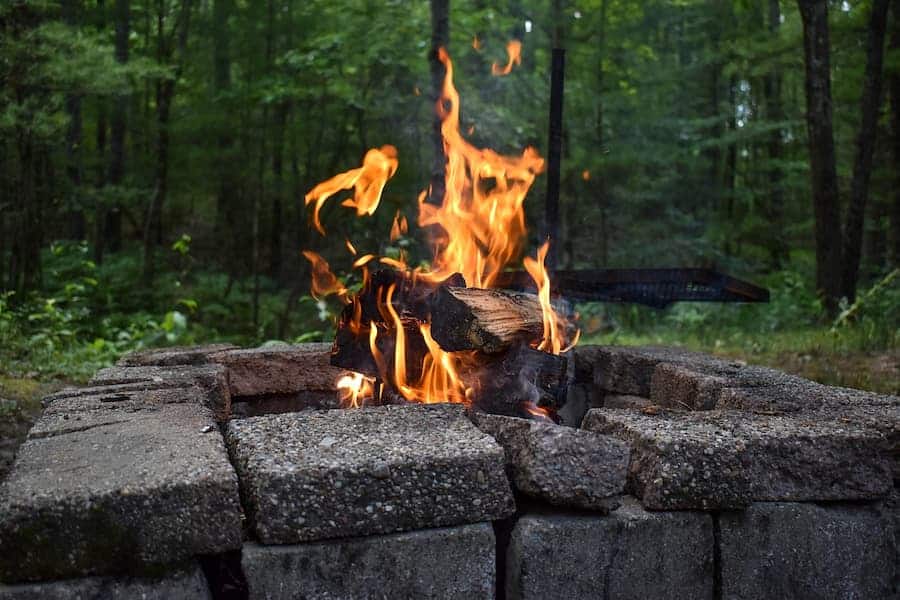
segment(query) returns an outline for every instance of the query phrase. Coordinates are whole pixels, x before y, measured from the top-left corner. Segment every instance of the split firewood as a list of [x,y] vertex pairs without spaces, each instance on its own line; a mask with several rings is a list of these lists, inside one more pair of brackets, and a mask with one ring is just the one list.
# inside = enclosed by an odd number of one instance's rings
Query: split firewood
[[431,297],[431,312],[432,336],[445,351],[476,350],[489,354],[498,354],[516,343],[533,344],[540,341],[543,334],[542,310],[537,295],[496,289],[485,289],[442,286]]

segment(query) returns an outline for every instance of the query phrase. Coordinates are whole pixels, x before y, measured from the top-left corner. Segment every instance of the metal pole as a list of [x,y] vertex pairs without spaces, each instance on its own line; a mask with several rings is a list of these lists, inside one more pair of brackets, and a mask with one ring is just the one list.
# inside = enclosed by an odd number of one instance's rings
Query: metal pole
[[563,123],[562,119],[565,71],[565,50],[561,48],[552,48],[549,125],[547,187],[545,202],[545,237],[550,240],[550,247],[546,262],[548,269],[553,270],[557,265],[557,255],[559,239],[559,195],[562,141]]

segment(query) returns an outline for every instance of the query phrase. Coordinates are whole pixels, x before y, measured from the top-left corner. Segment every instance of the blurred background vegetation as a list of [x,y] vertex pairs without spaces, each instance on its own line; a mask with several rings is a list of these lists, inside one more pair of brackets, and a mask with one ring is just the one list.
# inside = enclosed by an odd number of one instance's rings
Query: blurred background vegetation
[[[349,237],[361,252],[396,253],[401,246],[418,259],[427,258],[427,242],[416,228],[395,243],[386,235],[398,209],[415,223],[415,199],[430,178],[433,109],[429,58],[435,16],[447,16],[464,126],[474,144],[512,153],[532,144],[546,157],[550,51],[553,38],[567,50],[561,207],[560,267],[710,266],[770,288],[772,303],[752,306],[682,304],[662,312],[635,306],[586,305],[578,307],[585,342],[680,344],[784,368],[829,383],[900,392],[900,173],[900,32],[896,10],[887,18],[887,0],[824,2],[764,0],[452,0],[413,1],[173,0],[8,0],[0,4],[0,393],[0,413],[17,411],[15,399],[32,397],[51,381],[83,382],[93,371],[136,347],[221,341],[249,344],[330,339],[338,303],[309,297],[309,267],[299,252],[307,247],[325,256],[339,273],[351,270],[343,239]],[[859,268],[851,289],[829,290],[822,280],[822,247],[814,235],[822,199],[811,176],[805,87],[803,5],[827,8],[838,216],[858,206],[859,147],[872,145],[864,203]],[[322,210],[328,238],[311,230],[302,197],[316,182],[358,165],[366,149],[388,143],[398,147],[400,166],[374,216],[358,219],[336,203]],[[882,92],[869,102],[877,14],[884,16]],[[511,37],[523,40],[523,63],[507,77],[491,77],[491,62],[505,62],[505,44]],[[545,180],[539,178],[526,203],[533,254],[541,224]]]

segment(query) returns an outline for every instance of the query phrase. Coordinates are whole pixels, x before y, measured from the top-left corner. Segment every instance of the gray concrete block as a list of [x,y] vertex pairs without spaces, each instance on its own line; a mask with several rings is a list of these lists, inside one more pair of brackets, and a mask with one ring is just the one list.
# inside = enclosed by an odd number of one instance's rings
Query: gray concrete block
[[894,586],[894,577],[897,566],[896,543],[889,516],[879,506],[821,505],[792,503],[762,503],[751,505],[746,511],[722,513],[719,518],[722,598],[726,600],[745,600],[771,598],[804,600],[835,599],[883,600],[897,597],[898,590]]
[[300,598],[328,598],[381,599],[385,598],[494,599],[495,573],[495,541],[491,524],[482,523],[448,528],[428,529],[409,532],[280,546],[245,545],[242,554],[242,566],[247,579],[250,599],[281,600]]
[[210,600],[211,596],[204,576],[198,565],[192,564],[183,570],[155,578],[121,577],[89,577],[40,583],[22,584],[8,586],[0,584],[0,600],[155,600]]
[[123,422],[131,418],[130,413],[154,409],[167,404],[196,404],[201,405],[205,403],[205,391],[192,384],[187,384],[182,387],[165,387],[157,389],[129,389],[114,391],[104,387],[86,389],[83,394],[58,398],[49,404],[27,435],[29,439],[36,439]]
[[113,386],[125,384],[159,384],[160,386],[181,387],[192,384],[201,387],[205,392],[204,405],[211,409],[219,422],[227,420],[230,415],[231,395],[229,389],[228,369],[218,364],[206,364],[204,365],[176,366],[147,366],[131,367],[113,366],[98,371],[88,384],[95,386]]
[[543,514],[527,514],[518,520],[511,534],[506,563],[506,598],[513,600],[576,600],[584,598],[649,599],[665,598],[700,600],[714,598],[714,540],[712,516],[697,512],[645,512],[634,498],[627,497],[619,509],[606,516]]
[[591,432],[534,420],[475,412],[470,412],[470,418],[481,430],[495,438],[504,449],[508,473],[516,488],[527,495],[544,500],[555,505],[578,508],[607,510],[610,505],[610,497],[623,494],[629,460],[629,449],[627,444],[617,439]]
[[465,418],[460,405],[408,405],[263,416],[230,421],[225,435],[241,484],[242,496],[258,538],[264,543],[290,543],[336,537],[364,535],[492,520],[510,515],[515,508],[510,487],[505,475],[503,450]]
[[638,396],[631,395],[609,394],[603,398],[602,405],[603,408],[616,408],[635,409],[640,410],[652,406],[653,402],[649,399]]
[[220,352],[210,356],[210,360],[228,368],[232,396],[237,397],[294,394],[301,392],[322,392],[334,397],[337,393],[336,381],[349,371],[330,365],[330,344],[313,343],[309,344],[283,345]]
[[224,351],[238,349],[236,345],[225,343],[194,346],[180,346],[148,349],[131,352],[120,358],[116,365],[121,366],[175,366],[208,364],[210,354]]
[[630,444],[629,486],[639,496],[646,507],[654,509],[698,509],[739,508],[753,501],[821,501],[877,499],[887,495],[892,486],[890,465],[884,451],[884,437],[871,429],[849,422],[811,419],[721,411],[680,412],[662,409],[653,413],[604,409],[589,410],[583,428],[617,437]]
[[661,363],[691,366],[706,365],[710,368],[724,369],[730,363],[710,356],[678,348],[650,346],[596,346],[587,345],[575,347],[576,377],[584,378],[589,373],[593,382],[598,388],[607,392],[650,397],[652,377],[656,366]]
[[24,442],[10,474],[0,488],[0,582],[33,581],[96,574],[137,573],[194,556],[240,548],[242,537],[237,479],[210,410],[194,404],[167,404],[151,409],[119,413],[116,422],[107,422],[105,414],[84,413],[84,428]]

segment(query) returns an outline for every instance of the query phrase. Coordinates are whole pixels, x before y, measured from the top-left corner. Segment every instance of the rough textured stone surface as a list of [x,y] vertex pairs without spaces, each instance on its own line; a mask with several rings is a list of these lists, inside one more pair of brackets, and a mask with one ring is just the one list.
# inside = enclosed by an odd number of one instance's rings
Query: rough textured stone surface
[[654,414],[625,410],[593,409],[585,418],[584,428],[620,438],[631,445],[629,484],[646,507],[657,509],[691,509],[738,508],[756,500],[820,501],[881,498],[892,488],[890,467],[884,452],[884,439],[870,429],[847,422],[748,414],[731,411],[686,412],[659,410]]
[[235,345],[225,343],[183,347],[171,347],[143,350],[130,353],[124,356],[116,363],[120,366],[172,366],[208,364],[210,354],[224,351],[238,349]]
[[124,422],[131,418],[131,413],[156,408],[167,404],[204,403],[205,391],[197,386],[189,384],[182,387],[165,387],[157,389],[129,389],[118,391],[111,391],[107,388],[90,388],[83,394],[58,398],[49,404],[27,435],[30,440]]
[[877,506],[820,505],[791,503],[752,504],[746,511],[720,514],[720,531],[722,598],[732,600],[775,598],[787,600],[838,599],[856,598],[861,600],[898,598],[893,579],[897,566],[895,541],[889,517]]
[[330,365],[330,345],[321,343],[283,345],[226,351],[212,355],[211,360],[228,368],[232,396],[239,397],[291,394],[302,392],[322,392],[331,395],[336,394],[336,381],[348,371]]
[[604,397],[602,407],[607,408],[644,409],[654,404],[649,399],[638,396],[631,395],[609,394]]
[[83,413],[84,427],[73,431],[46,429],[45,437],[25,441],[9,476],[0,488],[0,581],[12,582],[155,570],[159,564],[180,561],[198,554],[214,553],[241,547],[240,511],[237,480],[210,410],[194,404],[166,404],[133,412],[120,411],[120,418],[110,423],[106,412],[88,411]]
[[511,534],[506,566],[506,597],[510,599],[535,600],[606,598],[627,599],[672,598],[698,600],[713,598],[714,582],[713,550],[714,546],[712,516],[697,512],[645,512],[633,498],[626,498],[620,508],[605,516],[542,514],[527,514],[518,520]]
[[656,366],[661,363],[669,363],[683,365],[698,365],[703,364],[725,368],[728,363],[703,354],[672,347],[638,346],[598,346],[587,345],[574,348],[576,378],[580,381],[592,381],[600,390],[616,393],[650,397],[652,377]]
[[555,505],[602,510],[609,508],[611,496],[620,495],[624,490],[629,459],[628,445],[620,440],[591,432],[534,420],[475,412],[471,412],[470,417],[481,430],[495,438],[504,449],[508,473],[516,488],[527,495],[543,499]]
[[465,418],[461,406],[442,405],[380,406],[363,410],[308,412],[266,416],[230,421],[225,436],[241,482],[242,497],[260,541],[264,543],[290,543],[335,537],[364,535],[492,520],[509,515],[514,509],[510,487],[505,475],[503,450]]
[[490,523],[472,525],[282,546],[245,545],[242,554],[243,569],[247,578],[250,599],[283,600],[298,598],[380,598],[494,599],[495,571],[495,539]]
[[229,380],[227,368],[216,364],[191,366],[154,366],[128,367],[114,366],[100,370],[89,382],[92,386],[104,385],[141,384],[157,384],[175,387],[182,387],[187,384],[194,384],[206,391],[204,404],[213,411],[218,421],[226,421],[230,414],[231,395],[229,391]]
[[153,600],[207,600],[211,598],[207,583],[199,567],[194,564],[182,571],[157,578],[113,577],[89,577],[41,583],[23,584],[7,586],[0,584],[0,600]]

